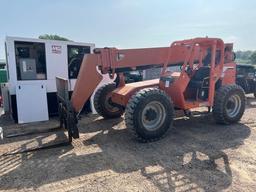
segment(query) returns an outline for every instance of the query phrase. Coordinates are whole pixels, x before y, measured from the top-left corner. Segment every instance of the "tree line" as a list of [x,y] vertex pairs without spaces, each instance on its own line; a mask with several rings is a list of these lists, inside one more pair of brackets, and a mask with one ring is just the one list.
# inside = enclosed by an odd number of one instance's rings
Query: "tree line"
[[249,51],[238,51],[234,52],[236,53],[236,60],[238,63],[247,64],[252,64],[256,65],[256,51],[252,51],[248,50]]

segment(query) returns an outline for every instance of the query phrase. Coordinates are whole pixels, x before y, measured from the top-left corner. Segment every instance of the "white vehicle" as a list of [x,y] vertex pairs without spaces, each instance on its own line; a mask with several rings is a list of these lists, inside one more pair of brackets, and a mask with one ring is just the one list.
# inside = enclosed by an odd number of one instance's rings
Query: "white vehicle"
[[[8,83],[1,86],[6,96],[4,97],[5,111],[10,112],[14,120],[19,123],[23,123],[48,120],[50,115],[58,114],[56,92],[56,76],[60,76],[69,80],[69,91],[72,92],[75,84],[82,60],[85,54],[91,53],[96,46],[92,43],[81,43],[70,41],[61,41],[13,37],[6,37],[5,45],[6,49],[6,56],[8,76]],[[94,107],[89,103],[86,104],[89,109]],[[104,82],[108,82],[112,80],[104,78]]]

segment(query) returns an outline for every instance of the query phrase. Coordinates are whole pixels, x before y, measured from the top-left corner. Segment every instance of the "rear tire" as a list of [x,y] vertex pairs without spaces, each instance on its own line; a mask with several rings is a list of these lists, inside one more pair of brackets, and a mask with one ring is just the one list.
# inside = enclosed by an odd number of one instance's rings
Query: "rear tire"
[[254,93],[254,97],[256,98],[256,93]]
[[173,105],[171,101],[169,96],[163,91],[156,88],[147,88],[141,90],[131,97],[127,105],[125,113],[125,121],[127,128],[131,129],[135,134],[140,141],[144,142],[155,141],[161,138],[167,131],[171,125],[173,121],[174,111]]
[[94,98],[94,106],[97,113],[107,119],[112,118],[116,118],[122,116],[122,115],[124,112],[124,108],[121,106],[114,106],[112,102],[111,104],[111,95],[110,95],[113,90],[117,88],[116,87],[115,83],[111,83],[103,86],[96,91]]
[[213,116],[217,123],[224,124],[230,124],[238,122],[241,118],[242,117],[245,110],[245,94],[243,90],[240,86],[236,85],[226,85],[221,87],[216,91],[216,92],[214,100],[213,111]]

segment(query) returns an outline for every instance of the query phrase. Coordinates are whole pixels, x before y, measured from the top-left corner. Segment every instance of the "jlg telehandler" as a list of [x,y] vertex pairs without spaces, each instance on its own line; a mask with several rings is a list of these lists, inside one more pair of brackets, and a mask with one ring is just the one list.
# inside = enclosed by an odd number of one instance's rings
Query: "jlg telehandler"
[[[127,127],[132,129],[141,141],[152,141],[161,138],[171,125],[173,121],[175,110],[183,110],[187,112],[191,109],[199,107],[206,107],[210,110],[212,109],[213,116],[217,123],[225,124],[229,124],[238,122],[244,113],[245,107],[245,97],[243,89],[239,86],[235,84],[236,74],[236,64],[234,63],[233,48],[233,44],[225,44],[221,39],[215,38],[196,38],[187,40],[173,42],[170,47],[135,49],[125,49],[121,50],[114,48],[109,48],[95,49],[93,54],[86,55],[83,60],[72,96],[70,101],[68,95],[68,83],[66,79],[56,78],[57,84],[60,118],[61,126],[64,124],[69,134],[70,141],[74,138],[79,138],[79,132],[77,126],[77,115],[102,79],[102,75],[98,73],[97,69],[103,74],[108,74],[113,78],[117,76],[118,82],[109,84],[102,87],[96,92],[94,102],[97,113],[105,118],[114,118],[119,117],[125,113],[125,122]],[[127,84],[125,84],[123,73],[128,71],[149,69],[147,68],[162,67],[162,71],[159,79],[150,80]],[[180,66],[180,71],[172,71],[172,66]]]

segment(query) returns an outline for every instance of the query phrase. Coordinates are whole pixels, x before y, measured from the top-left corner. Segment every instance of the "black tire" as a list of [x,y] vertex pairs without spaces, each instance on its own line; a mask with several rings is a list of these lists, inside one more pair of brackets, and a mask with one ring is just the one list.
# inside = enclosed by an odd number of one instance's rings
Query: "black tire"
[[240,86],[236,85],[226,85],[221,87],[216,91],[216,93],[214,99],[213,112],[213,116],[217,123],[224,124],[230,124],[235,123],[239,121],[243,115],[245,110],[245,94],[243,90]]
[[132,130],[140,141],[145,142],[155,141],[163,137],[173,122],[174,110],[172,102],[169,96],[163,91],[156,88],[147,88],[139,91],[134,95],[130,99],[127,105],[125,113],[125,121],[127,128]]
[[254,93],[254,97],[256,98],[256,93]]
[[116,118],[122,116],[122,115],[124,112],[124,108],[121,106],[113,106],[113,104],[111,102],[111,98],[109,97],[109,93],[111,93],[116,87],[115,83],[111,83],[103,86],[96,91],[94,98],[94,106],[97,113],[103,117],[107,119],[112,118]]

